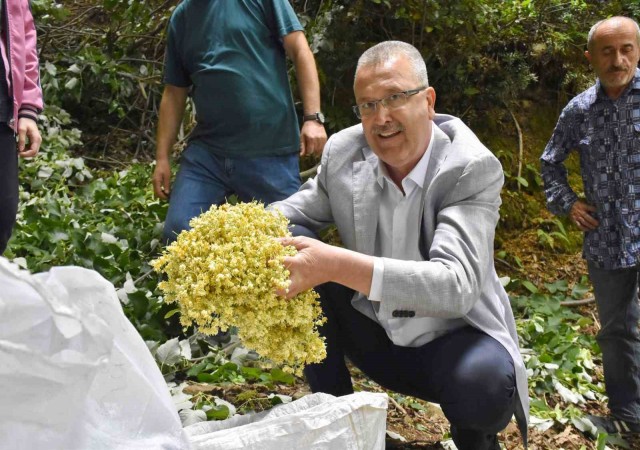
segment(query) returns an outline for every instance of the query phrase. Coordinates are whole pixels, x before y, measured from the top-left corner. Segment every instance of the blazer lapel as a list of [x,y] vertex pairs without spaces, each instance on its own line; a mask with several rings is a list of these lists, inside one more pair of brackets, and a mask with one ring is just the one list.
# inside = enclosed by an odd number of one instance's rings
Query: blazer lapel
[[358,161],[353,164],[353,197],[354,219],[356,246],[356,250],[361,253],[369,255],[373,255],[375,244],[375,236],[377,228],[379,206],[380,204],[380,188],[377,182],[376,177],[375,168],[378,160],[374,153],[367,147],[362,149],[365,161]]
[[448,154],[447,151],[451,142],[448,136],[433,122],[434,132],[434,144],[431,150],[432,153],[430,157],[423,186],[425,191],[430,185],[432,180],[439,171],[442,164],[445,160]]
[[426,233],[424,228],[425,214],[425,206],[427,199],[427,192],[433,179],[440,170],[442,164],[446,159],[448,155],[447,151],[451,143],[449,137],[433,122],[434,132],[434,144],[431,149],[431,153],[423,185],[422,196],[420,203],[420,212],[419,216],[421,221],[420,227],[419,250],[424,260],[428,260],[428,249],[425,241]]

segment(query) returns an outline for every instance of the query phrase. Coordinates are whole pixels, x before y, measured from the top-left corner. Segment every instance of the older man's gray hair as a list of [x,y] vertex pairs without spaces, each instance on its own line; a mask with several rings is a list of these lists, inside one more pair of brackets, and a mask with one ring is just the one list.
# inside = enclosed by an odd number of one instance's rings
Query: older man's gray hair
[[622,16],[616,16],[607,19],[601,20],[594,24],[591,28],[588,34],[587,47],[588,51],[593,51],[594,39],[594,35],[597,30],[600,26],[606,22],[613,21],[628,21],[632,22],[635,26],[636,30],[636,36],[639,47],[640,45],[640,27],[636,21],[630,18]]
[[414,75],[419,83],[425,87],[429,87],[426,65],[419,51],[413,46],[405,42],[399,41],[384,41],[370,48],[363,53],[359,59],[357,64],[355,76],[357,77],[359,70],[363,67],[378,65],[383,64],[392,59],[401,55],[407,58],[410,63]]

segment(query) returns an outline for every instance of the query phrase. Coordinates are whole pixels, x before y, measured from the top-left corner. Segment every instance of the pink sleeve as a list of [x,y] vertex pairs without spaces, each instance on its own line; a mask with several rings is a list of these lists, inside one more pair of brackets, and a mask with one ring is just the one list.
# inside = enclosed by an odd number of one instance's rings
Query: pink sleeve
[[40,84],[38,55],[36,45],[37,42],[35,26],[28,0],[22,0],[24,9],[23,11],[25,42],[25,75],[23,95],[23,100],[20,109],[20,113],[25,112],[21,115],[32,115],[28,112],[33,112],[34,116],[43,109],[43,99],[42,90]]

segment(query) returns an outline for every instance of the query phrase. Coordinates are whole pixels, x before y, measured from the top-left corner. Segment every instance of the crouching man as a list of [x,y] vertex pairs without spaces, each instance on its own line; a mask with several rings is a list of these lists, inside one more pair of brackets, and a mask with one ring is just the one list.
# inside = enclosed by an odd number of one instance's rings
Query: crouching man
[[285,260],[292,282],[288,297],[315,286],[321,296],[321,305],[328,321],[320,330],[326,338],[328,356],[324,362],[306,368],[305,374],[313,391],[341,395],[354,392],[344,359],[345,355],[370,378],[388,389],[440,404],[451,425],[451,434],[458,450],[499,449],[497,433],[505,428],[515,412],[526,444],[528,397],[525,367],[519,353],[514,319],[507,295],[499,281],[493,262],[494,231],[497,223],[503,174],[499,161],[458,118],[435,113],[436,90],[429,86],[425,63],[417,49],[403,42],[389,41],[370,48],[359,59],[355,77],[355,113],[362,123],[337,133],[326,143],[319,174],[288,199],[274,204],[292,223],[317,231],[335,222],[345,249],[302,236],[284,240],[284,245],[294,245],[300,253]]

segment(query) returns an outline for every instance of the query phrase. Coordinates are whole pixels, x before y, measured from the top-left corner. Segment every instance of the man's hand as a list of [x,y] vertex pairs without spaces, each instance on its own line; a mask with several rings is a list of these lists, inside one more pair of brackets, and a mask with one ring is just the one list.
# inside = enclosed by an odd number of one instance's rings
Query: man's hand
[[288,292],[277,292],[289,299],[294,297],[299,293],[305,291],[325,282],[331,281],[331,264],[333,251],[333,247],[318,240],[302,236],[297,237],[280,239],[283,246],[293,246],[299,251],[296,255],[289,257],[285,257],[284,262],[285,267],[290,271],[290,278],[291,282]]
[[579,229],[585,232],[596,229],[599,224],[598,220],[593,217],[591,213],[595,212],[596,208],[582,200],[577,200],[572,206],[569,215],[571,219],[575,222]]
[[159,110],[159,117],[156,142],[156,166],[152,178],[152,182],[155,196],[166,201],[170,195],[171,172],[170,163],[170,153],[175,143],[178,132],[184,113],[189,92],[189,88],[175,86],[168,84],[164,88]]
[[324,126],[315,120],[304,121],[301,131],[300,142],[300,156],[304,156],[316,154],[317,155],[321,155],[325,144],[327,140],[326,132]]
[[157,160],[152,179],[155,196],[160,199],[167,200],[170,194],[170,184],[171,170],[169,160],[160,159],[162,160]]
[[327,282],[335,282],[367,295],[369,295],[373,273],[374,257],[324,243],[318,240],[301,236],[290,238],[284,238],[279,241],[285,246],[292,245],[299,251],[296,255],[284,258],[284,265],[290,272],[291,283],[288,292],[278,292],[278,294],[291,298],[301,292]]
[[18,155],[23,158],[27,158],[35,156],[38,153],[42,140],[39,130],[35,121],[29,118],[23,117],[18,119],[18,141],[17,145]]

